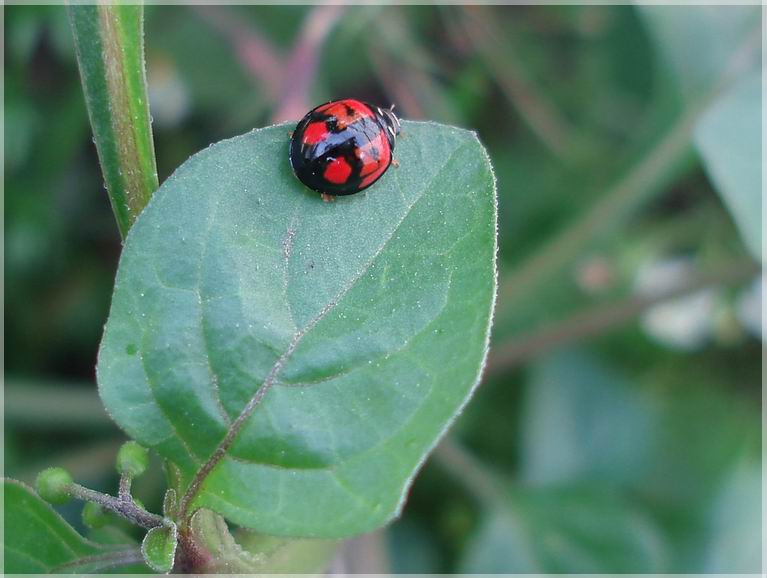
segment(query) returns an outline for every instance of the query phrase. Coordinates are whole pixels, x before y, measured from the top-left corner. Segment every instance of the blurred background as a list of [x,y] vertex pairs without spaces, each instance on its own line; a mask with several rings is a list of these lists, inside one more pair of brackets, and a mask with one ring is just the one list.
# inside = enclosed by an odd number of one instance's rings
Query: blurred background
[[[146,43],[151,113],[161,182],[190,155],[214,142],[275,121],[298,119],[313,106],[332,98],[353,97],[396,108],[403,118],[428,119],[477,130],[496,168],[499,200],[499,294],[490,360],[478,393],[415,481],[403,518],[381,532],[345,544],[341,568],[352,572],[759,572],[761,565],[761,135],[761,15],[759,7],[559,6],[475,7],[362,7],[148,6],[146,10]],[[115,490],[114,453],[124,437],[108,419],[95,392],[94,365],[120,250],[119,236],[103,185],[84,105],[65,8],[53,6],[7,6],[5,11],[5,474],[29,482],[46,465],[64,465],[86,486]],[[157,468],[138,483],[137,493],[150,508],[158,508],[163,481]],[[79,505],[62,509],[72,523],[79,526]]]

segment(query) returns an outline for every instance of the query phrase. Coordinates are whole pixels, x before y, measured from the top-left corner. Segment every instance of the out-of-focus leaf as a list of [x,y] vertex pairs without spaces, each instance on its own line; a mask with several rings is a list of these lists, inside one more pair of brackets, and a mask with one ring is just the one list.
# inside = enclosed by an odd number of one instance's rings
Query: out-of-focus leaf
[[761,139],[763,123],[762,114],[761,74],[756,72],[743,78],[716,102],[703,116],[695,131],[694,140],[708,173],[734,220],[746,245],[756,259],[762,259],[762,162]]
[[758,6],[734,6],[728,5],[668,6],[644,4],[637,7],[656,41],[661,55],[669,65],[685,97],[697,97],[701,91],[712,89],[712,84],[717,82],[732,61],[747,35],[757,33],[761,17]]
[[[737,402],[714,387],[722,381],[720,376],[705,377],[712,372],[704,368],[697,372],[677,362],[668,369],[656,368],[631,385],[595,358],[576,352],[564,352],[544,359],[535,367],[527,394],[523,439],[521,475],[526,482],[554,486],[565,484],[611,484],[624,496],[641,496],[643,506],[663,528],[669,557],[659,570],[669,572],[706,571],[708,554],[716,541],[719,551],[712,565],[728,572],[748,565],[749,541],[729,559],[722,554],[728,548],[722,541],[731,519],[723,513],[729,508],[734,511],[731,472],[738,468],[737,456],[749,454],[758,442],[758,420],[756,412],[746,404]],[[722,501],[707,519],[703,514]]]
[[629,481],[645,468],[652,457],[657,428],[657,417],[647,396],[591,357],[574,352],[563,352],[546,359],[536,366],[528,387],[523,420],[522,472],[525,479],[535,483],[547,483],[589,479],[596,480],[607,478],[613,481]]
[[29,488],[20,482],[5,479],[3,483],[4,495],[4,571],[11,574],[39,573],[102,572],[124,562],[137,562],[131,555],[132,551],[124,547],[110,548],[87,540],[81,536],[45,502]]
[[608,488],[591,485],[587,487],[564,487],[512,491],[507,504],[498,504],[495,510],[487,513],[477,532],[470,540],[459,568],[462,573],[656,573],[665,570],[667,558],[658,528],[642,511]]
[[[178,465],[187,484],[227,435],[234,436],[222,459],[205,480],[193,505],[218,511],[234,523],[276,536],[341,537],[368,531],[390,520],[398,511],[414,471],[470,395],[484,360],[494,292],[495,217],[493,172],[483,148],[473,133],[431,123],[405,122],[397,153],[401,167],[391,170],[368,192],[325,203],[296,180],[287,163],[287,125],[275,126],[217,144],[192,158],[165,182],[136,225],[123,250],[110,316],[99,356],[98,379],[103,400],[114,419],[136,439]],[[270,388],[257,408],[259,386]]]
[[758,460],[744,459],[732,471],[711,509],[709,523],[711,530],[710,542],[707,546],[704,566],[698,571],[720,574],[758,574],[762,566],[762,548],[761,503],[763,488],[760,464]]

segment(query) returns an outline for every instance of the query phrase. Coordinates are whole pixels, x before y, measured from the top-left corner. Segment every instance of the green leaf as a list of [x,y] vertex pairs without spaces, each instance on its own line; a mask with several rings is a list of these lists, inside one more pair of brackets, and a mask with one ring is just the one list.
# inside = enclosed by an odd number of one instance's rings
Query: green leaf
[[276,536],[343,537],[375,529],[396,515],[416,469],[466,401],[476,385],[486,353],[495,286],[495,206],[493,173],[485,152],[473,133],[431,123],[405,122],[397,150],[400,168],[393,168],[369,191],[327,203],[298,183],[287,164],[288,125],[259,130],[213,146],[190,159],[161,187],[128,237],[121,259],[111,311],[99,356],[98,377],[102,398],[113,417],[130,435],[177,464],[186,485],[228,434],[234,440],[202,484],[193,505],[212,509],[237,524]]
[[527,489],[512,493],[508,502],[487,513],[477,532],[470,541],[460,566],[460,573],[648,573],[664,572],[667,557],[662,537],[654,523],[640,510],[614,491],[591,484],[587,487],[565,486],[557,488]]
[[5,572],[10,574],[23,573],[48,573],[95,572],[137,561],[130,550],[106,547],[87,540],[81,536],[57,513],[28,487],[18,481],[5,479],[3,483],[4,489],[4,522],[5,526],[4,547]]
[[91,124],[104,178],[121,235],[125,235],[158,186],[158,182],[148,104],[145,74],[143,36],[143,5],[83,5],[68,6],[82,82]]
[[176,524],[172,524],[168,526],[159,526],[149,530],[143,540],[141,549],[145,562],[154,570],[161,573],[168,573],[173,567],[178,539]]
[[762,155],[761,151],[762,115],[761,73],[757,71],[742,79],[710,107],[699,122],[694,134],[694,142],[703,159],[705,168],[731,214],[747,247],[756,259],[762,260],[762,207],[761,203],[762,179]]
[[594,358],[577,351],[565,351],[547,357],[534,366],[522,414],[524,418],[522,437],[522,475],[526,481],[534,484],[559,483],[564,481],[607,480],[624,482],[631,481],[644,472],[655,454],[659,417],[648,397]]

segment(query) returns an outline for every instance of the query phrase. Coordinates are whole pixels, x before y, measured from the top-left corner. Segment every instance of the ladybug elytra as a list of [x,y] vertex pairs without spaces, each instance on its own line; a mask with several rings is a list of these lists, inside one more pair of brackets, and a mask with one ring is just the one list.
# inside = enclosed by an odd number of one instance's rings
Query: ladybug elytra
[[349,195],[362,191],[378,180],[392,163],[392,155],[400,126],[399,120],[391,109],[384,109],[353,99],[343,99],[326,103],[315,108],[305,115],[296,127],[291,138],[289,159],[294,173],[304,185],[326,196]]

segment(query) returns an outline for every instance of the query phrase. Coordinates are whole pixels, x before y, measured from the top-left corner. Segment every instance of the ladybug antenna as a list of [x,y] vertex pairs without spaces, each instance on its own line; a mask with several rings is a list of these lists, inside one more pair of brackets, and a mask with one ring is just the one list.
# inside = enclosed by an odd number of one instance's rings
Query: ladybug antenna
[[393,111],[395,106],[393,103],[390,108],[383,110],[379,108],[378,110],[381,115],[387,124],[387,128],[393,137],[399,135],[401,127],[400,126],[400,122],[398,118]]

